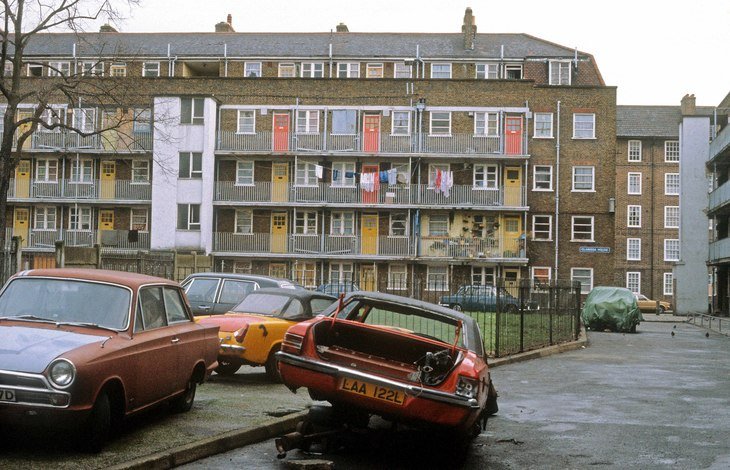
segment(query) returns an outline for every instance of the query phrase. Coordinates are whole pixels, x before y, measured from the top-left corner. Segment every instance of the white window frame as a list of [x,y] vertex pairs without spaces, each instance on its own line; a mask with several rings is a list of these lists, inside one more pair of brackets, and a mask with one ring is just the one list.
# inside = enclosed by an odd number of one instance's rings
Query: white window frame
[[316,169],[317,163],[305,161],[297,161],[295,168],[295,187],[314,187],[318,186],[318,179],[316,175]]
[[111,64],[109,68],[109,77],[115,77],[119,78],[127,76],[127,65],[123,63],[119,63],[115,64]]
[[337,71],[336,78],[360,78],[360,62],[337,62]]
[[474,135],[481,137],[499,137],[499,122],[498,113],[494,112],[474,112]]
[[[178,179],[202,179],[203,175],[203,171],[202,166],[203,156],[201,152],[179,152],[179,158]],[[183,167],[181,163],[185,160],[187,160],[187,173],[183,175]]]
[[426,290],[429,291],[438,291],[447,292],[449,289],[449,279],[448,266],[445,265],[435,266],[427,265]]
[[[201,204],[184,203],[184,204],[178,203],[178,213],[177,230],[192,231],[201,231],[200,214]],[[181,221],[180,216],[184,210],[185,216]]]
[[[130,208],[130,230],[136,230],[139,232],[148,232],[149,228],[149,210],[146,208]],[[143,228],[138,228],[141,226]]]
[[67,77],[71,75],[70,61],[54,61],[50,62],[49,61],[48,74],[49,77],[55,77],[62,76]]
[[329,282],[336,284],[351,283],[354,281],[354,271],[352,263],[330,263],[329,268]]
[[678,229],[680,225],[680,206],[664,206],[664,228],[674,229]]
[[642,162],[642,140],[629,140],[627,146],[627,157],[629,162]]
[[161,69],[160,62],[143,62],[142,75],[144,77],[160,77]]
[[492,63],[486,62],[484,63],[475,63],[475,79],[499,79],[499,63]]
[[577,267],[573,267],[571,270],[571,281],[578,281],[581,283],[581,287],[580,294],[588,294],[592,290],[593,286],[593,268]]
[[[530,278],[533,282],[537,282],[547,284],[549,284],[552,278],[552,268],[545,266],[534,266],[530,268]],[[542,274],[537,274],[538,271],[546,272],[546,275]]]
[[495,275],[495,268],[492,266],[472,266],[471,273],[471,285],[478,285],[482,286],[487,285],[494,285]]
[[[36,160],[36,168],[34,180],[35,181],[47,183],[58,183],[58,170],[59,164],[57,159],[49,158],[40,158]],[[43,173],[43,177],[40,178],[41,173]]]
[[33,221],[33,230],[42,231],[55,231],[58,222],[57,217],[57,209],[53,206],[37,206],[34,208]]
[[[332,172],[331,187],[347,187],[352,188],[356,187],[356,183],[354,174],[356,166],[355,162],[332,162]],[[353,173],[353,176],[347,177],[346,175],[348,172]],[[334,177],[334,172],[336,169],[338,173],[337,178]]]
[[[571,216],[571,242],[594,242],[595,228],[595,223],[594,216]],[[590,231],[584,230],[575,230],[580,227],[588,227]],[[577,238],[578,234],[581,238]]]
[[408,266],[405,264],[388,264],[388,282],[387,286],[388,290],[406,291],[408,287]]
[[[478,190],[498,190],[499,176],[499,169],[498,165],[492,164],[473,164],[473,189]],[[478,175],[480,172],[481,176]]]
[[241,235],[253,235],[253,211],[249,209],[242,209],[238,208],[235,210],[234,223],[234,233]]
[[452,79],[452,64],[447,62],[435,62],[431,64],[431,79]]
[[[553,191],[553,166],[549,165],[533,165],[533,191]],[[546,175],[546,179],[544,178]]]
[[[503,65],[503,70],[502,77],[505,79],[524,79],[524,74],[523,65],[516,63],[509,63]],[[517,77],[511,77],[509,76],[516,73]]]
[[[663,245],[663,260],[666,262],[678,262],[680,259],[680,248],[679,239],[665,239]],[[672,256],[676,253],[676,257]]]
[[132,112],[133,112],[133,132],[138,133],[147,133],[151,132],[152,128],[151,123],[152,116],[150,108],[134,108]]
[[673,296],[673,272],[664,272],[663,275],[663,296]]
[[381,63],[366,63],[366,78],[371,79],[377,79],[384,78],[384,63],[380,62]]
[[298,110],[296,118],[296,134],[315,134],[319,133],[319,118],[320,110]]
[[92,227],[92,209],[88,206],[69,206],[68,221],[68,230],[73,231],[91,231]]
[[318,215],[316,211],[310,210],[300,210],[296,212],[294,224],[294,235],[316,235],[318,231]]
[[533,138],[538,139],[553,139],[553,113],[540,112],[536,112],[534,115],[534,131]]
[[[451,127],[452,119],[451,112],[447,111],[429,111],[429,136],[446,137],[451,137]],[[434,122],[441,123],[445,121],[446,125],[439,124],[438,126],[434,126]]]
[[253,274],[253,268],[252,261],[235,260],[233,265],[232,272],[236,274]]
[[296,78],[297,74],[296,70],[297,68],[295,63],[288,62],[284,63],[278,63],[278,78]]
[[73,126],[81,132],[88,133],[94,132],[96,128],[96,108],[73,108]]
[[[389,238],[401,238],[409,236],[408,212],[390,212],[389,217]],[[402,230],[399,228],[395,229],[395,224],[400,224],[404,224]]]
[[237,110],[237,134],[246,134],[250,135],[256,133],[256,115],[255,110]]
[[293,271],[294,271],[295,282],[296,282],[306,288],[316,288],[317,270],[317,262],[306,262],[301,260],[295,262]]
[[632,195],[642,195],[642,176],[643,176],[641,172],[629,172],[627,175],[627,194]]
[[449,233],[449,219],[448,214],[430,214],[429,216],[427,228],[428,232],[428,236],[435,237],[448,237]]
[[244,77],[247,78],[262,77],[262,62],[253,62],[246,61],[244,64]]
[[641,248],[642,238],[627,238],[626,249],[626,259],[629,261],[641,261]]
[[641,294],[641,273],[634,271],[627,271],[626,274],[626,288],[630,290],[633,294]]
[[411,134],[411,113],[408,111],[393,111],[391,114],[391,135],[396,135],[407,136]]
[[412,78],[412,66],[403,62],[394,62],[394,78],[399,79],[408,79]]
[[664,161],[668,163],[678,163],[680,160],[680,146],[679,141],[673,140],[669,140],[664,142]]
[[324,78],[324,62],[302,62],[300,66],[300,77],[305,78]]
[[664,178],[664,195],[674,195],[678,196],[680,193],[680,177],[679,173],[665,173]]
[[[552,225],[553,219],[552,215],[537,214],[532,216],[532,241],[552,241],[552,232],[553,228]],[[545,234],[548,236],[546,238],[541,234]],[[542,227],[546,226],[546,230]]]
[[40,63],[28,63],[26,67],[26,77],[44,77],[44,65]]
[[[205,121],[205,105],[204,98],[198,97],[180,97],[181,105],[180,124],[185,125],[204,125]],[[184,110],[186,106],[183,103],[189,102],[190,104],[189,108],[190,112],[189,116]]]
[[93,173],[94,167],[92,159],[72,159],[70,163],[70,173],[69,182],[77,184],[89,184],[93,183]]
[[82,76],[104,76],[104,63],[101,61],[85,61],[81,63]]
[[255,166],[254,161],[248,160],[236,160],[236,177],[235,186],[255,186],[254,177]]
[[595,139],[596,116],[595,113],[573,113],[573,134],[572,138],[577,140],[580,139]]
[[[595,166],[573,166],[572,169],[572,192],[595,192]],[[590,177],[587,174],[578,174],[580,170],[590,170]],[[582,180],[589,177],[590,178],[590,182]],[[577,179],[581,178],[581,182]],[[586,186],[590,185],[590,187]]]
[[549,62],[549,85],[572,85],[572,72],[571,61],[567,60],[553,60]]
[[355,214],[351,211],[333,211],[331,215],[330,232],[330,236],[338,236],[351,237],[355,235]]
[[150,180],[149,176],[150,164],[149,160],[137,159],[133,159],[131,167],[131,177],[132,179],[131,184],[149,184]]
[[641,228],[642,224],[642,205],[627,205],[627,227],[632,228]]

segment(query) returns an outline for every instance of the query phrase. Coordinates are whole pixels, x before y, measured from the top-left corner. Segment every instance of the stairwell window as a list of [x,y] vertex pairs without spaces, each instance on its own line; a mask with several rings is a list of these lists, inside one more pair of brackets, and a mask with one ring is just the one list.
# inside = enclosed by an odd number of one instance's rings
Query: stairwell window
[[204,98],[181,98],[181,119],[180,124],[204,125]]
[[198,152],[181,152],[179,155],[179,178],[184,179],[202,179],[202,153]]
[[575,113],[573,116],[573,139],[595,139],[595,114],[591,113]]
[[549,61],[549,85],[571,85],[571,61]]
[[200,221],[200,204],[177,204],[178,209],[177,228],[179,230],[196,231],[200,231],[201,226]]

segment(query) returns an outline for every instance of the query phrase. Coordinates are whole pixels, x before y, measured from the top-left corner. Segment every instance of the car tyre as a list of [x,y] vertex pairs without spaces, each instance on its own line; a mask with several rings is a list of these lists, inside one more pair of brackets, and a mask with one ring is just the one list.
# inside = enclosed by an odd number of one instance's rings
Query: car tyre
[[81,439],[82,448],[87,451],[93,453],[99,453],[108,440],[111,429],[111,405],[109,395],[105,392],[101,392],[98,397],[87,419],[86,425],[82,432]]
[[453,310],[461,312],[462,310],[462,306],[458,304],[456,304],[451,307]]
[[239,370],[241,365],[237,363],[228,361],[219,360],[218,367],[214,370],[218,375],[225,376],[231,376],[235,374]]
[[660,305],[657,310],[657,315],[661,315],[665,313],[665,309],[664,307]]
[[270,352],[265,365],[266,374],[270,380],[277,383],[281,383],[282,379],[277,366],[278,361],[275,355],[279,350],[279,347],[274,347]]
[[186,412],[190,410],[193,405],[196,392],[197,384],[193,378],[191,377],[187,383],[185,391],[171,402],[171,406],[173,411],[179,413]]

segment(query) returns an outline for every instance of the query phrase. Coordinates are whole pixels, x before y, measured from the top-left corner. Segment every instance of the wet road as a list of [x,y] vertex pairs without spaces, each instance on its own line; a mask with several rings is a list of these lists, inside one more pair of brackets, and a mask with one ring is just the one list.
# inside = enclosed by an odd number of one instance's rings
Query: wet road
[[[601,468],[674,469],[730,469],[730,356],[730,338],[712,333],[706,338],[705,330],[686,324],[644,322],[638,327],[638,334],[589,333],[590,347],[581,350],[496,368],[492,371],[500,396],[500,413],[490,420],[486,431],[473,442],[461,468],[515,469],[532,468],[565,469]],[[364,445],[318,456],[291,451],[284,460],[277,460],[273,440],[196,462],[186,468],[285,468],[287,461],[315,458],[333,461],[336,468],[360,469],[381,468],[456,468],[455,451],[421,433],[410,432],[387,436]]]

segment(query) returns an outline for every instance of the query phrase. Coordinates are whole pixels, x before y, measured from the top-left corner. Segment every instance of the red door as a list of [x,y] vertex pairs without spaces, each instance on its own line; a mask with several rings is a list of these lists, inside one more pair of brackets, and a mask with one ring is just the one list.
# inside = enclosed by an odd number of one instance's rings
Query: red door
[[362,170],[361,179],[361,183],[363,175],[372,175],[373,180],[372,191],[370,191],[361,184],[362,189],[362,202],[368,204],[374,204],[378,202],[379,186],[379,167],[376,163],[376,165],[363,165]]
[[380,136],[380,115],[364,115],[363,122],[363,152],[379,152]]
[[273,151],[284,152],[289,150],[289,114],[280,114],[274,113]]
[[522,155],[522,116],[507,116],[505,120],[506,136],[506,144],[505,153],[509,155]]

